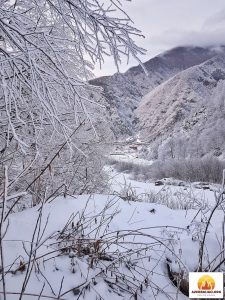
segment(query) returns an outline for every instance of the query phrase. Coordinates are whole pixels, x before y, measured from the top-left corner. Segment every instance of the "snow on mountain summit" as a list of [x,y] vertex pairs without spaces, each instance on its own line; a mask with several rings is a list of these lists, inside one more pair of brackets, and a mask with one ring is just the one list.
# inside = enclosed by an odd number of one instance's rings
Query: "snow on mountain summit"
[[[199,65],[190,68],[181,72],[172,78],[162,84],[144,96],[136,112],[136,115],[139,121],[140,135],[142,138],[150,143],[167,146],[165,140],[178,139],[191,139],[196,141],[201,138],[201,143],[211,143],[210,147],[201,153],[204,154],[217,149],[219,153],[224,151],[224,142],[222,142],[222,137],[225,134],[220,130],[223,128],[225,111],[224,108],[225,103],[222,95],[224,95],[223,91],[225,86],[225,55],[221,54]],[[217,135],[221,135],[221,141],[215,143],[213,136]],[[208,135],[208,139],[203,139]]]
[[132,67],[126,72],[122,74],[117,73],[111,76],[100,77],[90,81],[94,85],[101,86],[104,91],[104,95],[108,104],[107,108],[111,117],[113,123],[114,133],[118,136],[132,134],[137,122],[134,112],[138,106],[143,96],[145,95],[161,84],[180,72],[186,69],[199,64],[217,55],[217,54],[225,51],[223,47],[218,50],[214,48],[190,47],[177,47],[151,59],[144,63],[145,67],[148,72],[148,77],[140,66]]

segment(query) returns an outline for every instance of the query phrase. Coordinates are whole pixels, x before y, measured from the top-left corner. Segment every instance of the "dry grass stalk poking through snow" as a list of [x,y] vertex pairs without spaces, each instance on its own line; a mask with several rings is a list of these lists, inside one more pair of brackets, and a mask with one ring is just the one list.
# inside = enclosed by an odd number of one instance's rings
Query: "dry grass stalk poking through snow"
[[[111,299],[111,297],[126,297],[123,299],[145,299],[151,295],[155,298],[163,294],[167,299],[173,299],[169,292],[163,290],[158,281],[154,279],[164,263],[167,251],[172,252],[172,256],[179,258],[171,249],[172,239],[165,236],[161,238],[154,232],[155,226],[143,228],[125,229],[114,230],[120,211],[119,207],[123,205],[120,199],[114,197],[105,203],[104,207],[93,213],[95,202],[90,198],[82,209],[70,215],[69,219],[63,221],[64,225],[49,234],[48,229],[52,221],[51,216],[44,210],[49,209],[48,205],[54,205],[54,203],[40,205],[38,209],[34,209],[36,220],[34,230],[30,232],[31,243],[22,240],[18,257],[11,257],[12,263],[9,264],[9,258],[2,269],[2,273],[6,286],[2,293],[6,297],[16,294],[20,300],[26,296],[43,298],[48,297],[54,299],[99,299]],[[171,226],[171,231],[179,235],[187,229]],[[15,284],[18,279],[20,283],[18,292],[8,287]],[[170,226],[160,226],[156,229],[160,231],[170,230]],[[56,199],[55,208],[64,199]],[[35,292],[31,293],[30,288],[35,285]],[[77,200],[72,198],[69,203]],[[6,244],[11,241],[7,238]],[[166,275],[161,273],[166,279]]]
[[[224,256],[223,257],[222,231],[213,231],[213,216],[218,213],[218,208],[224,207],[223,193],[217,197],[215,206],[188,212],[171,210],[157,204],[125,201],[115,196],[86,196],[58,198],[18,214],[8,215],[5,221],[1,223],[2,282],[4,288],[1,293],[9,300],[16,293],[16,299],[26,299],[26,295],[34,298],[71,299],[121,299],[174,299],[181,288],[179,281],[177,290],[171,285],[166,268],[167,264],[169,273],[175,281],[175,275],[181,277],[184,283],[189,271],[200,270],[223,270]],[[187,240],[189,247],[197,250],[191,255],[193,264],[192,267],[186,255]],[[14,230],[19,223],[22,231],[16,234]],[[145,218],[145,223],[139,224],[141,218]],[[172,212],[179,218],[174,220]],[[12,252],[11,243],[16,246]],[[215,244],[215,232],[218,240]],[[213,236],[213,253],[211,250]]]

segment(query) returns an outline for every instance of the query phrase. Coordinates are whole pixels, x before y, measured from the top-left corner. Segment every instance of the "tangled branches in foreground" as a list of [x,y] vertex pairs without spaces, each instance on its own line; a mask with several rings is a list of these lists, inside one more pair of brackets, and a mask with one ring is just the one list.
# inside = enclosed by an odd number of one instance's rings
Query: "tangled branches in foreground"
[[96,290],[96,286],[102,279],[107,286],[110,293],[114,293],[120,297],[125,296],[132,299],[145,299],[145,290],[151,287],[153,295],[157,295],[159,292],[163,292],[153,278],[155,268],[160,261],[155,260],[152,255],[155,250],[162,252],[166,250],[160,249],[164,243],[155,237],[148,234],[144,234],[140,231],[134,231],[126,230],[110,232],[107,229],[114,218],[118,213],[117,209],[111,214],[108,213],[109,208],[115,206],[116,200],[108,202],[101,212],[97,215],[86,217],[83,213],[79,216],[78,221],[74,222],[74,218],[71,218],[56,238],[58,247],[61,255],[68,257],[71,261],[71,272],[74,273],[82,269],[84,280],[71,290],[62,293],[62,297],[71,291],[78,294],[78,299],[88,297],[88,294],[91,290],[96,292],[97,299],[102,299]]
[[[65,299],[118,299],[122,298],[127,299],[175,299],[181,289],[181,282],[187,284],[188,272],[197,270],[223,270],[224,258],[222,232],[213,231],[214,222],[212,216],[218,212],[218,207],[223,208],[224,203],[222,194],[217,199],[216,205],[206,211],[202,210],[189,212],[171,210],[154,204],[126,201],[114,196],[82,196],[53,199],[46,203],[24,212],[5,217],[1,223],[1,253],[4,258],[1,270],[3,288],[1,292],[6,298],[15,294],[19,300],[29,296],[34,298]],[[26,235],[23,231],[16,235],[12,232],[18,224],[27,230]],[[190,246],[193,251],[191,258],[191,266],[188,261],[190,254]],[[178,223],[171,215],[181,217]],[[138,224],[144,218],[143,225]],[[17,250],[12,251],[12,244]],[[8,211],[3,208],[4,214]],[[168,276],[168,272],[173,278]]]
[[[7,284],[3,293],[10,296],[12,291],[7,287],[11,281],[11,286],[16,284],[17,280],[20,280],[18,296],[20,300],[30,293],[30,286],[35,283],[42,287],[38,293],[33,295],[44,297],[50,294],[53,299],[75,299],[110,299],[111,296],[126,299],[145,299],[149,295],[155,297],[164,295],[168,299],[172,300],[171,289],[165,291],[154,276],[162,276],[165,285],[170,286],[166,275],[162,271],[161,266],[166,255],[166,251],[171,251],[171,237],[160,238],[154,231],[155,227],[135,229],[115,230],[115,224],[120,213],[119,206],[122,200],[115,197],[106,202],[104,207],[95,213],[89,212],[94,200],[89,200],[81,212],[73,213],[60,229],[49,234],[47,233],[49,224],[53,220],[45,212],[44,205],[40,206],[34,230],[31,234],[31,243],[21,241],[22,247],[17,247],[20,255],[9,263],[8,259],[3,268],[4,279]],[[171,227],[171,231],[182,232],[186,229]],[[165,230],[164,226],[159,226],[159,232]],[[10,243],[9,238],[6,243]],[[54,280],[50,280],[53,275]]]

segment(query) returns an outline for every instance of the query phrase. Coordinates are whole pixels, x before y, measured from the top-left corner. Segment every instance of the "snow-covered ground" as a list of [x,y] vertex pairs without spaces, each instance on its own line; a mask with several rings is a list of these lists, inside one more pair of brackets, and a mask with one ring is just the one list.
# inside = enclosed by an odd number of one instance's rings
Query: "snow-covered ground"
[[[194,209],[172,209],[155,203],[145,202],[125,201],[118,196],[122,197],[128,185],[135,190],[137,197],[141,197],[152,189],[157,193],[163,188],[149,183],[143,183],[132,180],[125,174],[117,174],[111,167],[107,167],[111,178],[111,195],[86,195],[70,197],[58,197],[54,201],[21,212],[10,215],[8,228],[3,243],[4,264],[7,299],[20,299],[18,294],[24,285],[24,295],[22,299],[85,299],[91,300],[102,299],[106,300],[127,299],[187,299],[171,282],[168,276],[167,259],[171,261],[172,269],[178,272],[182,269],[185,273],[196,270],[198,264],[199,242],[202,238],[202,233],[210,213],[210,208],[213,204],[212,192],[204,191],[205,204],[209,202],[201,211]],[[218,210],[213,217],[208,232],[204,252],[203,266],[207,266],[221,250],[223,246],[221,226],[224,214],[222,210]],[[172,195],[185,187],[165,187],[171,189]],[[195,201],[203,199],[201,194],[198,199],[196,192],[203,193],[198,190],[192,191]],[[210,264],[212,270],[219,262],[218,258]],[[42,290],[42,297],[37,297]]]
[[[191,184],[186,183],[185,186],[179,186],[178,184],[176,185],[176,180],[167,180],[165,185],[156,186],[154,182],[142,182],[131,179],[132,175],[117,172],[113,167],[107,165],[106,170],[108,173],[110,178],[110,182],[111,192],[114,193],[122,194],[131,188],[137,197],[137,200],[141,199],[148,202],[152,199],[155,198],[162,204],[166,203],[166,199],[168,199],[168,205],[172,208],[174,203],[174,208],[185,208],[185,204],[187,204],[187,208],[196,208],[201,206],[214,205],[215,203],[215,190],[219,189],[219,186],[215,185],[210,186],[210,191],[209,189],[203,190],[205,189],[195,188],[199,185],[196,183]],[[174,182],[175,184],[170,184]]]
[[139,157],[139,153],[138,151],[134,151],[132,152],[129,148],[129,146],[125,146],[127,147],[123,147],[121,150],[117,150],[111,153],[108,157],[108,159],[113,160],[119,162],[131,162],[135,164],[142,165],[150,165],[154,162]]

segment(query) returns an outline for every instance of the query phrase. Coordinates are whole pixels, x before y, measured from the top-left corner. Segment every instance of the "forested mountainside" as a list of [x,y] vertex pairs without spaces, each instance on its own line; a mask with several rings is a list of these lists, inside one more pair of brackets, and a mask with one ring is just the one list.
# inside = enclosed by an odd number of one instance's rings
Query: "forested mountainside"
[[154,89],[144,97],[135,113],[139,120],[140,137],[151,145],[151,150],[149,147],[149,153],[151,157],[160,158],[180,158],[189,157],[193,155],[202,156],[210,153],[215,156],[221,156],[225,151],[225,55],[221,54],[197,66],[192,67],[186,70],[181,72],[169,80]]
[[148,72],[148,77],[144,72],[141,66],[132,67],[126,72],[122,74],[117,73],[111,76],[100,77],[90,81],[94,85],[101,86],[104,91],[103,93],[108,105],[107,108],[112,119],[115,136],[132,135],[137,126],[136,114],[134,112],[137,108],[143,96],[145,95],[161,84],[180,72],[186,69],[199,64],[215,56],[219,53],[225,51],[223,47],[219,48],[185,47],[177,47],[145,62],[144,65]]

